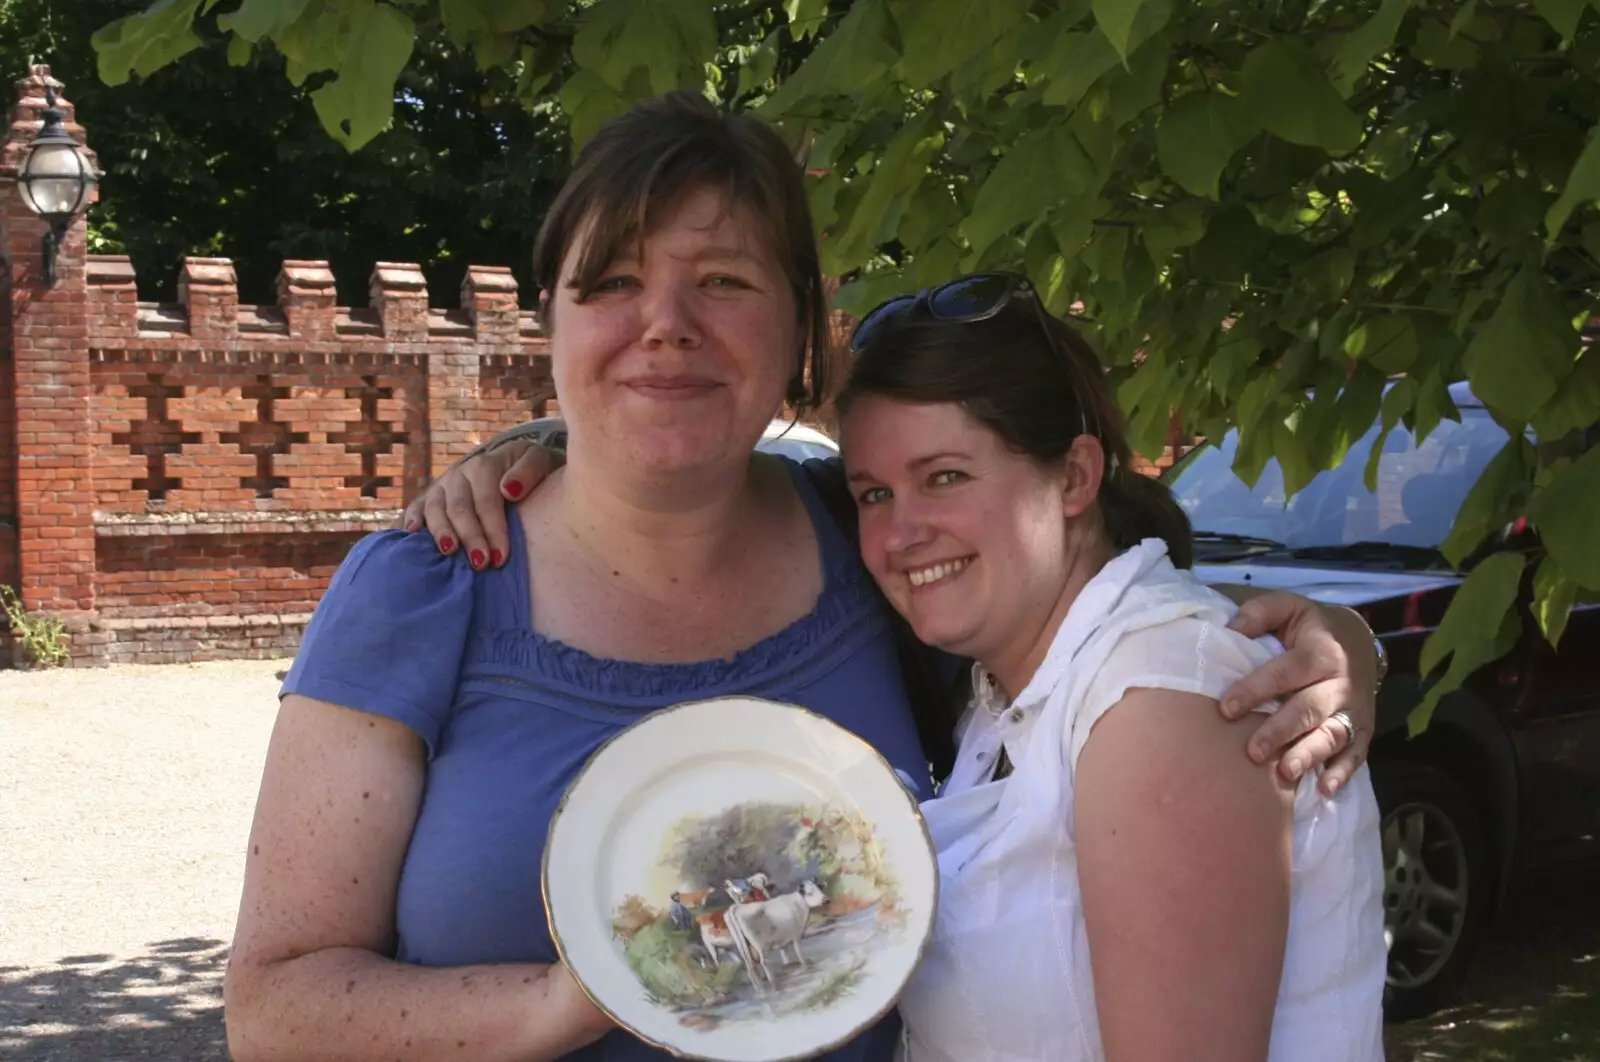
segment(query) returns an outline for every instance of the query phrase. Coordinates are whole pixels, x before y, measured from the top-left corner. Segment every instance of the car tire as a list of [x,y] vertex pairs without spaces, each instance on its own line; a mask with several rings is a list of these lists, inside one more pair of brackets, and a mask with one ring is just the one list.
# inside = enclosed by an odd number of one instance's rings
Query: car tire
[[1396,759],[1372,763],[1373,783],[1380,807],[1384,873],[1385,934],[1389,955],[1384,1001],[1385,1020],[1398,1021],[1424,1016],[1440,1008],[1458,988],[1485,925],[1492,903],[1493,879],[1487,837],[1479,811],[1465,791],[1446,771],[1418,760]]

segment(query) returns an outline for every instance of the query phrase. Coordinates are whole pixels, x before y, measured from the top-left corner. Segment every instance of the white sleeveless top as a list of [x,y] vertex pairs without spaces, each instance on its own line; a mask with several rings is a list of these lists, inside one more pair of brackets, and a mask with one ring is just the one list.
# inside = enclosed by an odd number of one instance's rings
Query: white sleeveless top
[[[1256,643],[1225,628],[1237,609],[1229,600],[1173,567],[1160,540],[1149,540],[1109,562],[1076,599],[1036,676],[1011,705],[1006,704],[978,669],[973,706],[962,723],[957,764],[940,797],[922,806],[939,855],[941,895],[932,941],[916,977],[900,1001],[906,1062],[1099,1062],[1103,1057],[1075,854],[1073,805],[1075,765],[1095,721],[1132,687],[1163,688],[1218,698],[1232,683],[1282,650],[1269,638]],[[1321,797],[1309,772],[1294,798],[1291,902],[1287,945],[1271,1040],[1271,1062],[1371,1062],[1382,1059],[1381,1004],[1386,962],[1381,901],[1382,877],[1378,808],[1365,767],[1332,800]],[[988,782],[1002,745],[1015,768],[1009,778]]]

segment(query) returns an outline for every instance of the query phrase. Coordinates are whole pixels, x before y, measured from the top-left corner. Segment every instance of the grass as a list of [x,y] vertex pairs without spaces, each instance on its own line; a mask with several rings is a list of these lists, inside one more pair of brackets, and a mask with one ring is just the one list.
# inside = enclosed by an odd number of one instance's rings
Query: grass
[[1600,1062],[1600,873],[1587,873],[1528,890],[1516,898],[1491,931],[1475,960],[1459,1003],[1425,1019],[1386,1028],[1387,1062]]

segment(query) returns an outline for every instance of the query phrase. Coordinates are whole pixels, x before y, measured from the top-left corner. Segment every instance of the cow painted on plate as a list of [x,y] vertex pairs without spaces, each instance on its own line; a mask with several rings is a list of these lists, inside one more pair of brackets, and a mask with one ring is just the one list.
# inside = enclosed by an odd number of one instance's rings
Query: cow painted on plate
[[708,815],[683,817],[662,838],[654,874],[660,888],[629,893],[615,906],[611,930],[648,999],[675,1012],[684,1026],[708,1031],[730,1021],[769,1020],[786,1014],[820,1010],[847,996],[869,970],[873,953],[900,938],[907,922],[898,887],[869,821],[855,811],[820,805],[748,802]]

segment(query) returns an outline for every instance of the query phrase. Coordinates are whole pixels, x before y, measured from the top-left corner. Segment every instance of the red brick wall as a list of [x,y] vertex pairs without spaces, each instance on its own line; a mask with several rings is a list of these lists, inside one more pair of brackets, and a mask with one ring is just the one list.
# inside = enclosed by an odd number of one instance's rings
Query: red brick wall
[[[515,280],[504,267],[471,267],[456,308],[431,308],[418,266],[379,262],[373,270],[370,311],[336,307],[332,274],[324,262],[285,262],[274,306],[240,306],[232,265],[225,259],[186,259],[176,305],[141,303],[128,259],[85,255],[83,218],[70,227],[53,285],[43,282],[42,222],[25,208],[13,179],[38,126],[49,70],[36,68],[20,85],[0,166],[0,250],[8,264],[0,300],[0,581],[18,588],[28,610],[57,616],[68,624],[75,663],[155,662],[289,653],[339,562],[359,537],[396,522],[401,508],[426,482],[489,435],[543,411],[553,396],[547,346],[531,315],[519,310]],[[9,640],[0,640],[0,666],[8,662]]]

